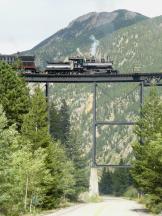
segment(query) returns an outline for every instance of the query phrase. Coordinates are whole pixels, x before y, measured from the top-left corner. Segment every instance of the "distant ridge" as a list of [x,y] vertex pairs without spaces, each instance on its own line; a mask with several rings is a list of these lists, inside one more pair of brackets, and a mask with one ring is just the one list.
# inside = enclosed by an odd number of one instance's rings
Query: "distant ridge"
[[83,52],[87,52],[87,47],[88,49],[91,47],[92,41],[90,38],[91,35],[94,35],[97,40],[101,40],[103,38],[124,27],[128,27],[129,26],[137,23],[144,20],[149,18],[138,13],[122,9],[123,10],[118,10],[111,12],[92,12],[79,17],[71,22],[69,24],[66,28],[62,29],[51,36],[37,45],[32,49],[23,53],[24,54],[32,54],[36,56],[37,64],[40,66],[45,66],[47,60],[51,61],[59,59],[64,59],[68,56],[74,54],[78,47]]

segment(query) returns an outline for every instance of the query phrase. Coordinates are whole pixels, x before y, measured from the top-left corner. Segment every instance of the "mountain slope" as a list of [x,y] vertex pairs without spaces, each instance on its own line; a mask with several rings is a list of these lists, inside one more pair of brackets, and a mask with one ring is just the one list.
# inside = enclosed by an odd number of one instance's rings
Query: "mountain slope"
[[[121,72],[130,72],[134,66],[141,66],[140,71],[160,71],[162,63],[162,17],[149,19],[138,14],[122,10],[110,13],[90,13],[75,20],[65,29],[58,32],[28,52],[31,54],[35,54],[39,65],[44,64],[46,60],[53,60],[53,58],[64,58],[69,55],[76,53],[77,47],[85,54],[90,52],[90,48],[93,41],[89,38],[93,34],[100,42],[96,53],[97,57],[110,55],[114,61],[115,65]],[[55,101],[55,104],[59,107],[61,99],[65,99],[70,109],[71,123],[72,129],[77,130],[77,140],[91,159],[92,129],[92,112],[93,96],[92,92],[93,86],[88,84],[71,84],[67,85],[61,84],[55,84],[50,86],[50,99]],[[102,84],[98,86],[97,101],[97,120],[102,121],[129,120],[134,121],[139,115],[139,91],[134,84]],[[97,163],[108,163],[117,164],[121,158],[132,159],[131,144],[134,139],[133,130],[132,126],[128,127],[115,126],[105,126],[97,128]]]
[[162,16],[159,17],[148,19],[144,21],[128,27],[127,28],[123,28],[102,39],[100,42],[100,46],[98,52],[98,56],[101,56],[104,52],[105,56],[110,55],[114,61],[116,67],[122,72],[132,72],[133,68],[135,68],[135,71],[142,72],[158,72],[162,71]]
[[104,37],[124,27],[132,25],[148,18],[140,14],[133,12],[125,10],[118,10],[111,12],[100,12],[102,13],[93,12],[80,17],[71,22],[66,28],[59,31],[30,50],[24,53],[27,54],[34,54],[36,57],[37,64],[41,66],[46,64],[46,60],[51,61],[55,59],[65,59],[65,57],[77,52],[76,51],[78,47],[84,52],[88,46],[88,50],[92,43],[91,35],[95,36],[97,40],[101,40]]

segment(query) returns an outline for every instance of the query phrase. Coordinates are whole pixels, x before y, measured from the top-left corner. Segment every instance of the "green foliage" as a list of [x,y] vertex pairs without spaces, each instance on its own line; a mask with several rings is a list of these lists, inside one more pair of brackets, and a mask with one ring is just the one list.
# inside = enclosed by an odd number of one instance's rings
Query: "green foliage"
[[66,145],[66,143],[69,137],[70,127],[70,119],[69,110],[65,100],[63,99],[61,102],[61,107],[58,111],[53,102],[50,105],[50,110],[49,114],[50,118],[50,133],[54,139],[59,140],[61,141],[62,145]]
[[[0,82],[0,87],[2,91],[1,98],[5,108],[9,117],[9,125],[1,107],[0,108],[0,179],[1,183],[0,192],[0,213],[15,216],[29,211],[31,212],[35,210],[35,208],[52,208],[57,207],[61,200],[77,194],[83,190],[84,177],[84,163],[80,157],[75,164],[76,157],[72,158],[67,150],[69,145],[69,137],[70,133],[69,124],[69,117],[67,107],[65,103],[62,106],[59,114],[60,130],[60,140],[65,143],[60,143],[57,141],[52,139],[48,131],[47,114],[47,105],[44,95],[38,86],[35,91],[30,100],[27,93],[28,92],[24,84],[12,68],[6,64],[0,63],[1,68],[0,72],[5,74]],[[18,123],[18,129],[21,128],[20,133],[17,132],[12,122]],[[73,149],[78,157],[80,150],[74,149]],[[23,111],[21,110],[24,106],[25,104],[26,106]],[[79,179],[83,178],[82,183]],[[14,88],[12,92],[10,87]],[[30,109],[28,106],[30,101]]]
[[0,98],[1,104],[3,105],[4,109],[5,110],[9,125],[16,123],[18,127],[19,130],[20,128],[22,123],[23,115],[27,113],[28,111],[30,102],[29,101],[29,93],[25,83],[18,75],[15,70],[13,70],[11,66],[2,62],[0,62],[0,93],[1,91]]
[[48,147],[48,145],[50,141],[50,137],[48,133],[47,113],[47,106],[45,98],[43,94],[43,93],[39,87],[37,87],[34,94],[31,98],[31,105],[29,111],[29,113],[24,116],[24,121],[22,127],[22,134],[30,140],[33,146],[33,151],[39,148],[40,147],[44,147],[42,148]]
[[131,199],[134,199],[138,197],[138,192],[136,188],[132,186],[131,186],[129,187],[128,187],[124,194],[124,197],[127,197]]
[[[132,180],[128,169],[120,169],[115,168],[117,169],[111,171],[109,170],[103,169],[102,175],[101,178],[99,185],[100,192],[103,194],[112,194],[116,196],[122,196],[132,184]],[[123,163],[123,161],[121,159],[120,165],[124,164]]]
[[11,204],[12,206],[13,202],[10,192],[11,187],[12,189],[11,176],[10,172],[11,164],[11,159],[12,151],[11,147],[12,143],[18,142],[17,141],[17,133],[14,127],[15,126],[10,126],[8,129],[6,128],[7,124],[8,123],[2,108],[2,106],[0,106],[0,180],[1,184],[0,191],[1,196],[0,197],[0,212],[6,213],[8,210],[8,208],[11,209]]
[[72,199],[77,199],[78,195],[82,192],[86,191],[88,188],[88,180],[87,165],[87,161],[86,157],[82,148],[82,143],[78,141],[77,136],[77,131],[74,130],[70,132],[70,136],[68,141],[66,142],[66,146],[65,151],[67,155],[68,158],[73,162],[74,168],[74,174],[75,184],[73,188],[74,189],[74,193],[69,196]]
[[50,176],[50,177],[47,181],[43,183],[42,188],[44,188],[46,192],[44,197],[42,200],[42,208],[53,208],[57,206],[62,198],[66,196],[67,193],[71,193],[71,189],[74,184],[73,173],[73,165],[66,156],[63,147],[57,142],[53,140],[48,132],[47,117],[47,106],[45,98],[43,93],[39,87],[37,87],[31,99],[31,106],[28,114],[24,117],[24,121],[22,127],[22,135],[31,141],[33,155],[39,148],[43,148],[46,153],[45,162],[46,160],[46,168]]
[[23,64],[21,60],[18,58],[12,63],[12,67],[13,69],[18,71],[21,72]]
[[27,211],[31,211],[36,207],[41,206],[46,192],[46,188],[42,186],[44,184],[49,181],[50,181],[51,177],[48,170],[47,170],[45,161],[46,157],[46,155],[45,150],[41,148],[37,149],[34,153],[32,152],[31,145],[30,143],[21,139],[21,141],[22,147],[17,149],[16,150],[12,155],[12,167],[11,171],[12,175],[12,188],[11,193],[13,194],[14,198],[17,202],[15,202],[15,206],[17,207],[20,212],[20,210]]
[[135,132],[140,139],[142,139],[143,144],[144,143],[147,143],[148,141],[156,139],[155,138],[155,134],[157,133],[161,133],[162,117],[162,104],[158,95],[158,94],[157,90],[155,86],[152,86],[150,92],[150,93],[145,102],[145,104],[143,108],[142,109],[142,113],[141,111],[142,118],[139,119],[137,125],[135,129]]
[[18,215],[18,213],[23,212],[31,207],[36,204],[32,203],[33,197],[37,198],[37,205],[41,203],[41,201],[44,191],[41,186],[43,181],[47,181],[46,180],[48,176],[48,171],[45,166],[45,159],[46,155],[42,149],[39,149],[33,154],[31,150],[31,143],[27,140],[22,138],[15,129],[14,126],[10,126],[8,129],[6,128],[7,120],[3,112],[0,106],[0,179],[1,183],[0,192],[0,207],[1,205],[0,211],[6,215]]
[[113,192],[113,188],[112,173],[108,170],[107,172],[106,168],[104,168],[102,174],[101,179],[99,183],[99,189],[101,194],[112,194]]
[[60,114],[55,105],[54,102],[51,102],[50,106],[49,107],[50,126],[50,133],[54,140],[61,140],[62,130],[61,132],[60,118]]
[[119,30],[106,37],[101,39],[100,46],[99,55],[104,54],[105,56],[110,55],[114,62],[114,67],[120,70],[120,72],[127,73],[132,72],[134,68],[136,72],[157,72],[162,70],[161,58],[162,58],[161,48],[162,40],[161,36],[162,30],[160,24],[162,20],[161,16],[153,18],[144,20],[144,21],[136,23],[135,25],[129,26],[126,28],[122,28]]
[[136,129],[137,135],[142,135],[143,141],[143,145],[140,145],[140,143],[134,143],[133,148],[135,155],[135,159],[137,159],[133,162],[132,175],[134,180],[137,187],[145,193],[148,194],[149,199],[146,202],[149,209],[155,212],[160,212],[162,209],[162,180],[161,182],[162,176],[162,135],[161,131],[162,121],[162,104],[156,92],[156,89],[153,88],[150,93],[148,99],[143,108],[142,117]]
[[53,102],[50,107],[50,131],[52,135],[55,140],[60,140],[61,144],[61,145],[64,149],[66,154],[66,157],[72,161],[73,163],[74,169],[73,174],[75,182],[75,183],[72,188],[72,191],[69,191],[69,193],[67,193],[67,197],[73,200],[77,198],[80,193],[84,191],[88,188],[88,182],[86,158],[85,158],[83,149],[82,148],[82,144],[79,140],[77,136],[77,131],[73,130],[72,128],[70,132],[70,120],[69,109],[67,105],[65,100],[62,100],[62,105],[60,109],[61,110],[57,110]]
[[[58,119],[61,102],[65,97],[66,94],[66,102],[68,105],[68,113],[70,117],[70,133],[75,130],[76,136],[76,141],[84,151],[83,155],[84,153],[89,160],[91,156],[92,130],[92,104],[93,100],[92,96],[93,84],[56,84],[51,87],[51,98],[54,98],[55,108],[58,114],[57,117]],[[111,121],[112,119],[118,121],[125,119],[128,119],[132,121],[136,121],[136,116],[139,115],[139,96],[138,98],[139,90],[139,84],[113,84],[109,85],[104,83],[105,84],[98,84],[97,93],[97,117],[98,121]],[[129,150],[131,145],[133,134],[133,126],[97,126],[97,163],[108,164],[108,163],[115,164],[119,164],[120,160],[120,157],[126,158],[127,156],[131,157],[132,156]],[[56,118],[53,121],[56,124],[51,123],[51,128],[53,124],[53,129],[52,129],[58,138],[60,127]],[[52,119],[50,113],[50,118],[52,122]]]
[[62,104],[61,108],[59,112],[60,118],[60,126],[62,133],[60,137],[62,145],[63,143],[65,146],[69,137],[70,127],[70,120],[69,109],[67,105],[65,100],[62,100]]
[[60,202],[62,198],[66,198],[67,194],[69,194],[73,193],[73,186],[75,182],[73,175],[73,170],[74,170],[72,162],[65,156],[65,153],[61,147],[59,143],[53,143],[51,142],[48,147],[47,150],[47,156],[46,160],[47,168],[50,172],[52,178],[51,181],[46,183],[47,191],[43,204],[44,209],[45,208],[52,208],[57,207]]
[[151,194],[147,194],[149,195],[145,195],[144,199],[146,206],[147,207],[154,213],[156,214],[161,213],[162,209],[162,203],[160,198],[159,197],[159,196]]

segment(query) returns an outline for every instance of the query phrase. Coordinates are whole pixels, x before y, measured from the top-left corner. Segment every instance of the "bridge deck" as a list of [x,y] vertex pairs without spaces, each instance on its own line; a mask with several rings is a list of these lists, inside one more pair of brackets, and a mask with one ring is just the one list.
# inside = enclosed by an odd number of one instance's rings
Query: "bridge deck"
[[62,75],[42,74],[22,74],[22,75],[25,79],[25,81],[30,82],[34,82],[53,83],[83,83],[102,82],[140,82],[145,81],[146,83],[150,81],[149,80],[153,79],[160,80],[162,79],[162,73],[131,73],[129,74],[119,74],[115,75],[105,74],[83,75]]

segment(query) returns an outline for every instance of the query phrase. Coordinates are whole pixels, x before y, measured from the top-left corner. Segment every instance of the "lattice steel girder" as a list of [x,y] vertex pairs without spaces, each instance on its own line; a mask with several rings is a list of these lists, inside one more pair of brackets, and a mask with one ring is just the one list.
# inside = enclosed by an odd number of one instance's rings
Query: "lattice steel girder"
[[99,167],[106,167],[119,168],[127,168],[128,169],[132,167],[132,166],[128,164],[124,165],[120,165],[108,164],[97,164],[96,162],[95,167],[101,168]]
[[[97,114],[96,116],[97,108],[97,96],[96,98],[97,92],[97,88],[98,84],[95,82],[94,81],[93,96],[93,139],[92,156],[92,166],[95,167],[106,167],[123,168],[131,168],[131,165],[129,164],[120,165],[110,164],[98,164],[96,160],[96,148],[97,144],[96,131],[97,126],[100,125],[133,125],[137,124],[136,122],[132,121],[124,121],[126,120],[120,121],[97,121]],[[141,82],[139,84],[139,89],[140,89],[139,93],[140,97],[140,109],[142,108],[143,102],[143,90],[144,84],[145,83]],[[141,113],[140,114],[141,116]],[[141,142],[142,144],[142,141]]]
[[125,121],[102,121],[104,122],[99,121],[97,123],[96,121],[96,126],[99,125],[135,125],[136,123],[137,122]]
[[157,85],[162,78],[162,73],[134,73],[132,74],[123,74],[111,75],[107,74],[81,75],[62,75],[42,74],[22,74],[26,82],[36,82],[41,83],[39,82],[50,83],[85,83],[104,82],[144,82],[144,84],[148,85],[148,82],[149,84],[152,79],[157,80]]

